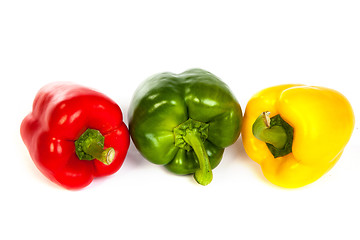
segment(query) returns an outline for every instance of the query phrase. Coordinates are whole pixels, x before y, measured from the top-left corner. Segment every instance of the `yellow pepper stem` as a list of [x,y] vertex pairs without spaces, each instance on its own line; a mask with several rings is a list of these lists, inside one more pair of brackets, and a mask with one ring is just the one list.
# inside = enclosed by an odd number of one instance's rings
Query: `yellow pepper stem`
[[270,151],[275,158],[287,155],[292,151],[293,132],[293,128],[280,117],[280,115],[277,115],[270,119],[269,116],[270,112],[266,111],[261,114],[256,120],[253,125],[252,128],[253,135],[258,139],[266,143]]

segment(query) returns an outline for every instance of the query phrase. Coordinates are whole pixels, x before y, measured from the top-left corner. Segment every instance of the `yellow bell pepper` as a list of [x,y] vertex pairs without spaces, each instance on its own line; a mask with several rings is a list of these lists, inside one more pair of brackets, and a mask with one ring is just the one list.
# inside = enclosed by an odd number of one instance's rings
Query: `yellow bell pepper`
[[281,85],[262,90],[251,98],[247,105],[243,121],[242,136],[244,147],[249,157],[261,165],[264,176],[271,182],[279,186],[287,188],[295,188],[304,186],[317,180],[333,167],[341,156],[354,128],[355,119],[351,105],[343,95],[336,91],[328,88],[299,85]]

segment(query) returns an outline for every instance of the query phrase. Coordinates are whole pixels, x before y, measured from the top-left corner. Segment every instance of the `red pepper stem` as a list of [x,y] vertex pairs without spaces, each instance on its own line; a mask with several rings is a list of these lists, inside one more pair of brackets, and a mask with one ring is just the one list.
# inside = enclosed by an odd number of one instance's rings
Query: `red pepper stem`
[[114,159],[115,155],[115,151],[114,148],[110,147],[106,149],[103,149],[100,145],[95,142],[96,143],[94,143],[90,145],[86,148],[84,149],[83,147],[84,152],[92,156],[106,165],[107,165],[111,164]]
[[111,164],[115,157],[115,152],[114,148],[110,147],[104,150],[104,136],[98,130],[94,129],[87,129],[79,138],[79,139],[75,141],[76,154],[80,160],[91,160],[96,159],[107,165]]
[[186,142],[187,143],[191,146],[195,153],[197,157],[199,164],[200,168],[195,171],[195,173],[194,177],[197,182],[202,185],[207,185],[211,182],[213,177],[212,170],[210,163],[209,158],[206,152],[206,150],[202,141],[201,142],[200,134],[197,129],[187,129],[186,131],[186,135],[183,137]]

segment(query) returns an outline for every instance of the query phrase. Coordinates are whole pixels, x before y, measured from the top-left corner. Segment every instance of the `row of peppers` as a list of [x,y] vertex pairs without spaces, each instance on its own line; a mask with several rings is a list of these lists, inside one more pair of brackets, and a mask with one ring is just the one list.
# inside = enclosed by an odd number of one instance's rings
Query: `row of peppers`
[[354,115],[351,105],[343,95],[336,91],[328,88],[299,85],[283,85],[267,88],[254,95],[248,103],[243,117],[240,105],[226,84],[214,75],[201,69],[192,69],[180,74],[166,72],[152,76],[142,83],[136,91],[129,108],[129,130],[123,120],[121,110],[115,102],[103,94],[82,86],[59,82],[46,85],[36,95],[31,113],[25,117],[20,128],[21,136],[37,168],[50,180],[68,189],[80,189],[90,184],[94,178],[112,174],[119,170],[123,163],[129,147],[131,137],[135,146],[144,157],[152,163],[163,165],[171,172],[182,175],[193,174],[196,181],[203,186],[209,184],[213,177],[212,171],[221,161],[225,148],[235,143],[241,132],[243,145],[249,157],[261,165],[263,173],[268,180],[276,185],[288,188],[302,187],[317,180],[334,166],[341,156],[354,128]]

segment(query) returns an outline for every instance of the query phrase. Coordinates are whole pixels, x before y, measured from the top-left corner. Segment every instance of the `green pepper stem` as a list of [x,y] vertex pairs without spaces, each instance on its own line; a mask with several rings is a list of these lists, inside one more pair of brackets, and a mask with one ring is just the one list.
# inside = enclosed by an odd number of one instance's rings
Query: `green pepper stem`
[[212,180],[213,177],[211,165],[203,143],[201,140],[199,131],[196,129],[187,129],[186,131],[186,135],[184,136],[183,137],[186,143],[190,145],[194,151],[198,159],[200,168],[195,171],[194,177],[196,181],[200,184],[204,186],[209,184]]
[[264,142],[268,143],[272,145],[276,148],[280,149],[284,148],[284,147],[288,140],[287,134],[285,130],[282,126],[274,126],[270,127],[270,117],[269,119],[270,112],[266,111],[268,112],[263,112],[256,120],[253,125],[252,130],[255,137],[260,140]]
[[88,154],[92,156],[106,165],[110,165],[114,159],[115,155],[115,151],[114,148],[110,147],[106,149],[104,149],[96,142],[92,142],[91,144],[86,146],[87,147],[83,147],[83,151]]

